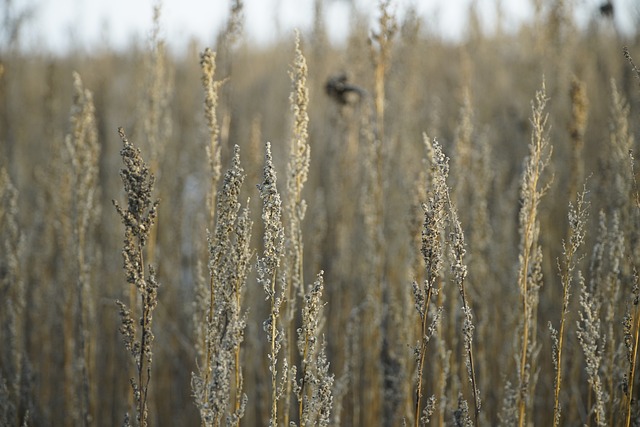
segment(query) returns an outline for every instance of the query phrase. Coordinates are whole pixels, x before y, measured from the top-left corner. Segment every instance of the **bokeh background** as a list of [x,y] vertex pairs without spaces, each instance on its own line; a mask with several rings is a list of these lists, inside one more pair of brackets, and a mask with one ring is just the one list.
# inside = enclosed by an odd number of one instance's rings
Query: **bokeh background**
[[[567,322],[562,400],[564,425],[596,424],[594,391],[575,328],[581,312],[579,270],[599,302],[601,365],[596,369],[605,385],[606,419],[610,425],[624,425],[623,409],[627,390],[638,392],[638,382],[625,384],[628,335],[623,322],[637,315],[637,191],[628,151],[638,149],[639,76],[622,52],[625,45],[636,64],[640,62],[640,10],[634,1],[523,0],[511,1],[390,2],[394,22],[384,74],[375,74],[379,48],[374,36],[385,32],[378,2],[358,1],[178,2],[2,1],[0,34],[0,238],[4,247],[0,252],[0,372],[2,425],[119,425],[133,410],[129,380],[135,368],[122,342],[116,299],[128,300],[130,292],[122,266],[123,227],[111,201],[123,202],[120,125],[141,152],[156,178],[154,193],[160,200],[155,236],[146,258],[155,265],[160,286],[153,327],[155,336],[148,416],[151,425],[196,425],[201,423],[190,383],[197,368],[196,284],[208,276],[206,230],[210,226],[206,200],[211,180],[205,147],[209,144],[199,55],[208,47],[217,53],[215,79],[224,80],[216,106],[223,172],[229,167],[234,144],[239,146],[246,176],[239,200],[252,210],[254,258],[241,303],[247,317],[241,363],[248,402],[241,425],[268,425],[271,395],[264,321],[270,313],[263,289],[256,281],[255,262],[262,249],[261,203],[256,185],[262,183],[265,143],[270,140],[282,198],[287,201],[286,180],[294,117],[289,99],[296,27],[308,66],[310,171],[303,193],[308,208],[304,222],[304,284],[311,284],[321,269],[325,280],[323,334],[335,384],[331,425],[360,426],[413,424],[416,389],[414,348],[420,337],[420,323],[413,299],[412,282],[425,278],[420,239],[431,171],[423,141],[437,138],[450,160],[449,187],[467,238],[468,294],[475,324],[474,340],[478,382],[483,403],[479,425],[511,425],[509,411],[518,382],[518,362],[523,312],[518,280],[522,230],[519,220],[522,175],[532,133],[532,100],[544,84],[548,100],[546,131],[553,151],[543,182],[549,186],[539,206],[542,285],[536,312],[532,362],[536,385],[529,388],[527,425],[553,425],[554,370],[549,322],[559,328],[564,290],[557,265],[569,234],[568,205],[586,184],[589,213],[586,239],[577,256]],[[424,393],[438,395],[435,425],[455,425],[462,395],[472,406],[465,365],[459,292],[451,280],[451,255],[446,255],[439,305],[444,308],[441,326],[428,351]],[[74,84],[74,71],[91,94],[94,164],[72,147],[79,110],[89,96]],[[343,75],[361,94],[343,104],[326,94],[327,80]],[[87,172],[92,196],[79,190]],[[384,115],[375,106],[375,98],[385,99]],[[301,320],[297,314],[291,324],[295,331]],[[291,363],[301,362],[293,349]]]

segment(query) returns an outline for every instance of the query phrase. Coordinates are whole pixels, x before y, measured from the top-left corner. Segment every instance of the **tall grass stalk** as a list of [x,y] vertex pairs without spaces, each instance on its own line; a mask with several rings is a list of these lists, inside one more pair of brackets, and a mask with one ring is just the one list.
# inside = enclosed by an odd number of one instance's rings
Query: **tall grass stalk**
[[[635,382],[637,367],[637,361],[640,342],[640,274],[638,265],[634,263],[633,268],[633,284],[630,301],[632,307],[629,307],[624,321],[625,337],[625,345],[627,349],[627,354],[628,370],[626,376],[625,393],[626,397],[625,401],[626,423],[627,427],[631,426],[633,421],[633,410],[634,396],[633,391]],[[640,192],[637,182],[635,172],[635,159],[632,150],[629,150],[631,177],[632,177],[634,210],[635,216],[640,215]],[[640,71],[636,67],[626,49],[625,54],[637,75],[640,81]]]
[[619,384],[619,376],[616,372],[624,359],[624,347],[620,345],[620,320],[619,315],[623,285],[623,277],[625,253],[625,237],[620,228],[620,214],[616,209],[611,216],[609,228],[607,224],[607,215],[601,210],[599,215],[597,240],[593,247],[593,251],[590,266],[590,276],[589,289],[599,291],[599,299],[603,300],[603,333],[608,337],[602,363],[602,371],[607,394],[614,410],[608,411],[609,418],[608,425],[615,425],[618,419],[627,415],[620,408],[623,403],[624,393]]
[[600,373],[603,348],[606,348],[606,341],[601,335],[600,327],[601,325],[600,316],[601,302],[587,288],[580,273],[578,277],[581,287],[580,300],[581,310],[579,313],[580,318],[577,324],[577,336],[584,353],[586,362],[586,370],[588,377],[588,382],[591,390],[595,396],[595,401],[593,408],[589,408],[589,417],[592,412],[595,416],[597,426],[606,426],[605,400],[607,399]]
[[[369,384],[364,391],[364,405],[372,409],[363,413],[365,424],[377,423],[381,416],[391,416],[392,411],[387,410],[391,399],[385,399],[383,393],[387,364],[383,363],[385,356],[384,330],[387,326],[389,313],[388,306],[388,290],[385,285],[387,282],[385,240],[385,188],[389,187],[385,168],[389,146],[385,133],[385,83],[390,65],[393,41],[397,28],[397,21],[391,10],[391,0],[381,0],[378,5],[378,29],[370,33],[368,38],[370,58],[373,66],[374,92],[374,110],[371,118],[365,118],[371,121],[366,124],[367,162],[365,169],[368,181],[365,189],[363,208],[365,218],[367,243],[370,247],[368,273],[367,310],[365,314],[364,322],[373,326],[364,331],[363,337],[370,347],[364,362],[364,379]],[[369,102],[365,109],[371,109]]]
[[[258,282],[262,285],[270,305],[270,311],[268,319],[264,323],[264,329],[267,335],[269,350],[267,355],[271,381],[271,408],[269,420],[269,427],[279,426],[278,403],[286,389],[286,382],[289,377],[288,361],[285,356],[282,362],[281,383],[278,382],[278,359],[285,333],[282,324],[282,316],[280,311],[286,295],[286,278],[279,275],[284,249],[284,231],[282,223],[282,203],[277,187],[277,180],[271,152],[271,145],[267,142],[266,149],[263,182],[258,186],[262,203],[262,218],[264,227],[263,242],[263,256],[258,258],[257,267],[257,274]],[[295,369],[294,365],[291,369]]]
[[581,258],[578,254],[578,250],[584,244],[589,206],[589,202],[585,201],[586,189],[578,194],[575,207],[570,201],[569,208],[569,236],[568,241],[563,241],[563,257],[562,264],[558,260],[558,268],[560,275],[563,292],[560,327],[557,332],[549,322],[553,340],[553,352],[552,356],[555,370],[554,389],[554,426],[559,426],[561,417],[561,402],[560,395],[562,383],[563,353],[565,334],[565,327],[569,308],[571,287],[575,270]]
[[[202,423],[209,425],[219,422],[225,408],[218,398],[221,391],[217,389],[212,379],[214,369],[215,357],[213,353],[216,349],[216,334],[224,334],[217,329],[219,320],[217,310],[223,310],[223,303],[215,299],[223,293],[221,266],[215,264],[222,262],[213,253],[213,249],[225,246],[230,250],[229,236],[227,235],[222,242],[211,240],[216,238],[209,236],[209,280],[203,279],[197,281],[194,321],[196,334],[196,344],[201,372],[199,377],[192,375],[192,388],[196,397],[196,403],[200,409]],[[216,53],[207,47],[200,55],[201,81],[204,91],[204,111],[209,137],[205,148],[209,169],[209,184],[206,195],[207,219],[207,230],[223,229],[232,225],[224,224],[219,219],[216,225],[217,205],[222,204],[227,211],[237,209],[237,195],[233,196],[227,194],[225,200],[218,200],[218,186],[221,174],[221,163],[219,133],[216,111],[218,104],[218,92],[223,82],[214,80],[216,68]],[[226,202],[234,203],[234,206],[223,205]],[[219,406],[213,407],[214,402]],[[233,186],[228,182],[226,186]]]
[[634,416],[633,413],[634,394],[633,392],[637,368],[638,349],[640,344],[640,274],[636,268],[633,274],[632,306],[631,312],[626,315],[624,323],[625,331],[625,344],[627,348],[627,357],[628,369],[626,374],[624,410],[625,412],[625,426],[630,427],[633,423]]
[[385,82],[388,69],[390,65],[392,42],[394,36],[398,29],[397,19],[391,10],[391,0],[379,0],[379,11],[380,15],[378,19],[379,28],[377,32],[373,32],[369,40],[371,52],[371,56],[374,67],[374,81],[375,95],[374,100],[377,123],[377,138],[383,141],[385,137],[384,129],[385,109]]
[[247,398],[243,391],[243,385],[240,352],[246,325],[245,316],[242,311],[242,303],[252,252],[249,246],[252,224],[247,207],[242,210],[238,199],[245,176],[240,164],[240,150],[236,145],[231,167],[225,174],[221,190],[217,199],[217,210],[218,214],[215,231],[208,237],[209,251],[210,289],[211,317],[207,317],[206,344],[207,361],[199,375],[193,375],[192,386],[197,405],[200,412],[202,426],[210,427],[223,425],[238,426],[244,414]]
[[221,159],[220,136],[220,130],[216,113],[220,88],[224,84],[225,80],[214,81],[214,77],[216,70],[216,53],[207,47],[200,56],[200,63],[202,75],[201,78],[205,96],[204,103],[204,112],[208,130],[209,139],[206,148],[206,153],[210,170],[210,176],[209,191],[207,195],[208,219],[208,228],[213,229],[216,216],[216,196],[218,184],[221,174]]
[[527,159],[521,185],[520,199],[522,204],[519,215],[520,247],[518,275],[518,282],[521,298],[522,311],[518,376],[519,376],[517,405],[518,409],[518,426],[523,427],[527,422],[527,413],[531,410],[532,400],[532,378],[531,373],[535,372],[536,330],[537,309],[539,288],[542,284],[541,267],[541,250],[538,242],[539,234],[538,205],[550,185],[543,183],[543,173],[550,160],[551,150],[547,134],[547,120],[548,116],[545,110],[547,99],[544,81],[541,90],[536,92],[535,100],[532,104],[532,122],[533,129],[529,146],[529,155]]
[[[286,183],[287,195],[284,212],[286,221],[285,232],[285,248],[284,269],[288,281],[286,303],[286,331],[285,350],[289,361],[294,361],[295,324],[296,304],[298,293],[303,294],[304,274],[304,248],[302,228],[307,206],[306,202],[302,197],[302,191],[308,175],[310,160],[310,147],[308,141],[308,132],[309,118],[307,110],[309,102],[309,91],[307,87],[307,63],[300,46],[300,35],[296,32],[294,60],[289,73],[292,85],[292,90],[289,100],[293,114],[293,130],[290,144]],[[284,397],[284,425],[289,425],[291,392],[296,379],[292,378],[287,384],[287,391]],[[299,411],[302,416],[302,402],[300,402]]]
[[[141,156],[140,150],[132,145],[128,140],[123,129],[119,127],[118,131],[123,143],[121,154],[125,167],[120,173],[126,195],[127,205],[124,209],[117,201],[113,200],[115,208],[125,226],[123,256],[126,280],[130,287],[137,291],[140,316],[138,320],[126,304],[118,300],[116,302],[120,309],[121,323],[120,329],[125,345],[135,362],[137,378],[130,378],[135,405],[137,425],[143,427],[148,426],[148,399],[153,357],[152,346],[154,339],[152,328],[153,314],[157,304],[158,286],[155,269],[150,265],[146,271],[144,249],[148,241],[150,231],[156,220],[159,200],[152,200],[154,178]],[[124,418],[128,420],[128,415]]]
[[73,250],[76,256],[76,270],[77,277],[75,311],[76,334],[77,345],[75,359],[75,364],[80,372],[77,396],[82,425],[90,425],[95,411],[96,385],[88,376],[95,377],[95,365],[93,350],[96,344],[90,340],[96,335],[94,331],[95,319],[95,304],[93,296],[91,272],[95,264],[97,248],[90,236],[94,231],[99,220],[100,211],[98,207],[98,162],[100,148],[98,144],[92,93],[84,87],[79,74],[73,73],[75,95],[70,119],[72,130],[65,139],[65,145],[71,165],[71,186],[73,190],[71,204],[71,214],[73,225]]
[[323,306],[322,295],[324,288],[323,272],[319,272],[315,282],[306,289],[301,317],[302,325],[298,332],[297,346],[301,358],[300,379],[294,388],[298,401],[299,426],[330,426],[331,413],[333,402],[333,390],[334,376],[329,373],[329,363],[326,355],[324,338],[321,332],[325,321],[323,313]]
[[442,306],[437,307],[435,314],[430,311],[433,304],[432,298],[441,292],[444,257],[444,247],[443,236],[448,218],[447,214],[448,192],[446,181],[449,171],[448,160],[443,153],[440,145],[435,139],[431,144],[425,134],[424,138],[430,157],[429,161],[430,169],[429,174],[432,185],[427,194],[427,201],[423,204],[424,218],[421,243],[421,250],[425,271],[423,283],[413,282],[413,293],[415,301],[415,306],[420,319],[420,337],[415,352],[417,368],[416,394],[414,416],[414,423],[415,427],[428,423],[435,399],[429,399],[429,403],[424,408],[422,403],[427,345],[435,333],[441,318]]
[[465,288],[465,282],[467,275],[467,267],[464,261],[466,250],[465,246],[464,233],[458,217],[457,210],[449,197],[450,221],[453,229],[451,233],[451,242],[453,254],[453,260],[452,269],[454,282],[457,286],[461,299],[461,306],[462,314],[464,318],[462,331],[465,356],[465,364],[472,391],[474,409],[473,424],[477,427],[479,422],[480,410],[482,406],[478,387],[473,347],[474,324],[472,311]]
[[[149,153],[148,165],[150,170],[157,182],[161,177],[160,165],[172,131],[171,111],[170,107],[173,84],[165,40],[162,36],[162,0],[154,0],[152,11],[152,27],[149,38],[149,49],[144,59],[145,72],[145,92],[139,108],[142,119],[142,129],[143,141],[142,148]],[[147,244],[148,262],[154,263],[156,254],[157,236],[158,227],[154,227],[150,230]]]

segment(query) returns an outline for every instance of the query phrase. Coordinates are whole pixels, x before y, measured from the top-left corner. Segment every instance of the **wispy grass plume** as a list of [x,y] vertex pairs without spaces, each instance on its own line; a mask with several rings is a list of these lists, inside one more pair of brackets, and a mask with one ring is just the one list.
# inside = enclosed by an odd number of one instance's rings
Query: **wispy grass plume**
[[565,326],[570,302],[571,288],[574,278],[575,270],[581,258],[578,251],[584,243],[585,239],[589,202],[585,201],[586,189],[578,194],[575,207],[570,201],[569,208],[569,241],[563,241],[563,251],[564,255],[562,261],[558,261],[558,269],[560,274],[563,292],[560,327],[559,331],[555,330],[549,321],[549,327],[552,334],[553,343],[552,356],[556,375],[554,381],[554,426],[560,425],[561,413],[561,403],[560,395],[562,383],[563,353],[565,338]]
[[449,172],[448,160],[442,151],[440,144],[435,139],[431,144],[424,134],[425,144],[431,157],[429,160],[432,188],[428,191],[427,200],[423,205],[424,217],[421,248],[425,271],[423,284],[413,283],[413,291],[415,306],[420,318],[420,338],[415,350],[417,366],[416,397],[415,401],[414,422],[415,427],[428,423],[430,410],[422,404],[427,345],[433,336],[440,320],[443,307],[436,307],[432,299],[441,291],[444,260],[444,232],[448,219],[448,192],[446,180]]
[[542,286],[542,272],[541,268],[542,254],[539,242],[539,227],[538,210],[539,204],[549,185],[543,182],[543,173],[550,160],[551,152],[547,131],[547,114],[545,110],[547,99],[544,81],[542,88],[536,92],[535,100],[532,104],[532,124],[533,128],[521,186],[520,196],[521,206],[519,215],[520,248],[518,274],[518,285],[520,290],[522,311],[521,330],[519,338],[520,348],[518,371],[518,425],[521,427],[527,424],[527,417],[533,407],[533,373],[535,373],[535,354],[537,350],[536,326],[540,287]]
[[73,250],[76,256],[75,272],[77,276],[75,309],[76,341],[75,364],[80,373],[77,386],[78,404],[78,412],[85,426],[91,424],[97,397],[97,384],[90,383],[89,376],[95,376],[95,356],[91,351],[95,346],[95,342],[90,341],[95,337],[95,299],[92,291],[94,279],[91,273],[94,269],[98,250],[91,235],[95,230],[100,219],[100,211],[98,203],[98,164],[100,149],[97,138],[97,130],[92,92],[84,88],[79,73],[74,73],[74,100],[70,120],[72,129],[65,139],[65,145],[70,161],[72,197],[70,209],[73,231]]
[[216,53],[208,48],[200,55],[200,62],[202,74],[201,79],[205,94],[204,107],[204,111],[209,133],[209,140],[206,146],[206,152],[210,170],[210,185],[207,197],[207,204],[209,215],[209,221],[208,226],[213,230],[215,218],[216,194],[221,171],[220,130],[216,113],[220,88],[224,84],[224,80],[219,81],[215,81],[214,77],[216,70]]
[[[296,33],[294,60],[289,73],[292,85],[289,101],[293,115],[293,129],[290,144],[286,186],[287,190],[284,213],[285,223],[285,254],[283,267],[288,281],[287,288],[285,325],[287,338],[284,343],[288,360],[292,362],[294,350],[296,302],[299,293],[303,294],[304,274],[304,246],[302,228],[307,208],[306,202],[302,196],[304,185],[307,180],[310,161],[310,151],[308,130],[309,118],[307,110],[309,102],[309,90],[307,86],[307,63],[300,46],[300,34]],[[288,383],[287,392],[284,398],[284,424],[289,425],[291,389],[296,379],[292,378]]]

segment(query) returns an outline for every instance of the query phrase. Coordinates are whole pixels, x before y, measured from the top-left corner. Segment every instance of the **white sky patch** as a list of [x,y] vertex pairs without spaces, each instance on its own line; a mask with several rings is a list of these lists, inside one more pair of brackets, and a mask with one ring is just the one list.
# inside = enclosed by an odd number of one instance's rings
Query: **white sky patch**
[[[12,14],[31,9],[34,15],[27,20],[21,35],[21,47],[43,51],[63,52],[74,46],[84,50],[106,46],[125,50],[133,41],[142,42],[146,40],[152,25],[152,9],[155,0],[13,0]],[[172,48],[178,51],[185,48],[191,39],[210,46],[229,15],[229,0],[163,0],[161,22],[162,34]],[[304,31],[312,27],[314,0],[245,0],[245,30],[250,43],[267,44],[298,27]],[[496,20],[496,0],[396,0],[393,4],[400,17],[409,5],[414,5],[429,31],[446,39],[459,39],[466,34],[469,7],[474,2],[486,31],[493,31]],[[350,27],[350,6],[347,0],[325,0],[325,9],[327,32],[331,41],[337,43],[345,39]],[[501,0],[505,31],[515,31],[524,22],[532,19],[533,9],[531,0]],[[631,32],[640,21],[640,10],[637,0],[614,0],[616,11],[616,25],[622,32]],[[598,7],[603,0],[573,0],[577,24],[583,27],[598,14]],[[376,19],[378,0],[354,0],[359,10],[368,14],[372,22]],[[0,31],[2,38],[7,37]]]

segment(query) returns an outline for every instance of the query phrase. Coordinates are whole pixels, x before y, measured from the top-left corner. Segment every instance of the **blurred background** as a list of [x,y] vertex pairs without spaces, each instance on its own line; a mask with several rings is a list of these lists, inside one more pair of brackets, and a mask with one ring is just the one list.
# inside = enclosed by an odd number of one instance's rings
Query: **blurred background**
[[[151,425],[199,425],[200,419],[191,388],[201,337],[197,285],[208,282],[206,229],[212,229],[207,203],[212,178],[205,151],[210,139],[204,112],[201,54],[208,46],[216,53],[215,80],[223,81],[216,106],[223,173],[229,167],[234,144],[239,146],[246,178],[238,200],[249,207],[254,224],[251,247],[255,254],[262,254],[261,201],[255,185],[262,183],[266,140],[271,142],[279,189],[284,201],[294,119],[290,100],[296,28],[300,29],[301,48],[308,65],[310,170],[302,195],[308,206],[304,223],[304,284],[310,284],[322,269],[325,281],[323,330],[331,372],[335,377],[332,425],[363,426],[413,424],[416,369],[414,349],[421,330],[411,288],[425,276],[420,237],[432,170],[424,140],[438,139],[450,161],[449,185],[467,238],[468,291],[474,316],[478,382],[483,401],[480,425],[508,425],[517,382],[522,302],[518,282],[522,173],[532,134],[532,99],[544,85],[548,100],[546,129],[553,151],[543,182],[549,185],[539,208],[542,286],[540,292],[532,359],[535,382],[530,394],[528,425],[553,425],[554,373],[549,321],[557,328],[561,317],[563,290],[557,266],[569,233],[568,204],[586,184],[591,205],[586,238],[577,266],[602,303],[603,381],[607,388],[607,421],[618,426],[626,389],[639,389],[640,381],[623,386],[628,332],[622,325],[633,307],[640,236],[634,196],[637,168],[630,167],[629,150],[638,150],[640,99],[638,75],[622,52],[625,45],[636,64],[640,63],[640,5],[634,0],[392,1],[386,21],[377,1],[353,0],[142,1],[138,0],[0,0],[0,408],[0,425],[72,426],[81,425],[122,425],[125,412],[133,413],[130,382],[135,367],[121,340],[117,299],[134,302],[122,268],[123,226],[111,202],[124,203],[118,126],[122,126],[156,177],[154,195],[160,199],[158,221],[145,258],[156,266],[160,288],[153,326],[155,337],[149,413]],[[441,327],[428,352],[424,392],[438,395],[435,425],[452,425],[463,398],[470,402],[470,386],[466,376],[459,291],[451,282],[451,255],[447,252],[438,303],[444,310]],[[241,303],[247,315],[241,363],[248,402],[242,425],[267,426],[271,396],[264,325],[270,307],[252,269]],[[569,308],[562,404],[564,425],[595,425],[592,388],[575,330],[581,308],[576,284]],[[347,82],[359,96],[344,100],[326,87],[331,82]],[[301,317],[296,314],[289,326],[295,332]],[[291,342],[292,364],[301,361]],[[637,399],[632,412],[640,420]]]

